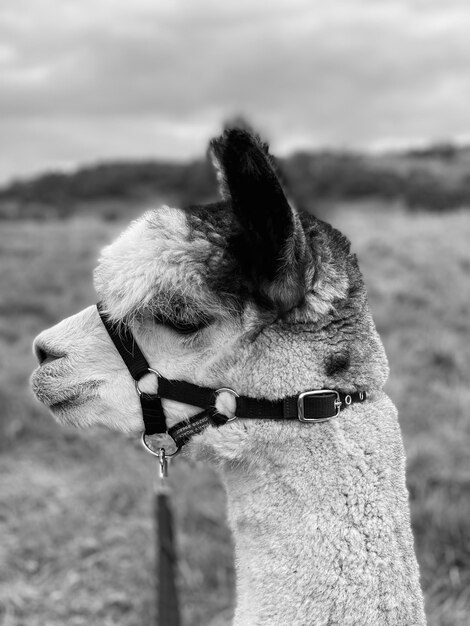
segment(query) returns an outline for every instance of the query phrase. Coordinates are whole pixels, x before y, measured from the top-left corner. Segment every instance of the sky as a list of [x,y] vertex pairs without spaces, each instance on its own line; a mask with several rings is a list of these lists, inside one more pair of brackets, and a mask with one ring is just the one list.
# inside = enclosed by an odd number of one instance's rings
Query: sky
[[326,147],[374,150],[450,140],[470,141],[470,2],[466,0],[139,0],[1,0],[0,17],[0,183],[45,170],[71,167],[100,160],[145,158],[186,159],[204,155],[207,140],[219,131],[224,120],[242,114],[267,136],[275,153],[286,154],[297,149]]

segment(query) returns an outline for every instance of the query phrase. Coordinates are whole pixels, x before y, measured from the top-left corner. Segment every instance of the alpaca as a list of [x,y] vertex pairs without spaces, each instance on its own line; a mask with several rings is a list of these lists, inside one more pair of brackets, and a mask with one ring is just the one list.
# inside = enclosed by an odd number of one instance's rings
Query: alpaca
[[[236,550],[237,592],[234,626],[336,625],[347,626],[415,626],[426,624],[410,525],[404,453],[395,407],[382,389],[388,375],[387,360],[371,316],[359,268],[346,237],[326,223],[295,208],[287,198],[266,145],[246,128],[229,128],[209,145],[223,196],[219,202],[181,209],[164,206],[146,213],[103,251],[94,277],[97,294],[111,322],[129,327],[151,366],[167,379],[182,380],[213,389],[229,387],[241,395],[275,401],[308,390],[334,389],[346,393],[367,392],[366,401],[345,407],[337,417],[320,423],[266,419],[235,419],[197,434],[185,448],[188,454],[216,465],[227,490],[228,515]],[[91,306],[37,336],[33,347],[40,363],[31,380],[34,392],[59,422],[83,426],[99,423],[131,434],[142,431],[142,415],[134,383],[101,322],[96,307]],[[172,400],[161,401],[170,427],[190,418],[202,409]],[[215,408],[224,417],[236,418],[236,395],[224,390],[217,395]],[[155,376],[144,377],[141,389],[156,392]]]

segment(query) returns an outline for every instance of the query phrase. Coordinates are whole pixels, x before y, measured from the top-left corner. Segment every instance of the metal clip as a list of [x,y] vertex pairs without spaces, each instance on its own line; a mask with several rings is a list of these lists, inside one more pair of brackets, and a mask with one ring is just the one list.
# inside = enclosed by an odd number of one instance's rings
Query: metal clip
[[168,477],[168,460],[164,448],[160,448],[158,457],[159,471],[159,476],[162,481]]
[[[165,457],[168,459],[174,457],[179,453],[181,448],[177,447],[175,441],[166,433],[152,435],[152,441],[147,442],[145,431],[141,435],[141,442],[146,451],[156,457],[160,457],[160,452],[155,451],[163,449],[165,450]],[[175,450],[169,454],[166,450],[168,450]]]

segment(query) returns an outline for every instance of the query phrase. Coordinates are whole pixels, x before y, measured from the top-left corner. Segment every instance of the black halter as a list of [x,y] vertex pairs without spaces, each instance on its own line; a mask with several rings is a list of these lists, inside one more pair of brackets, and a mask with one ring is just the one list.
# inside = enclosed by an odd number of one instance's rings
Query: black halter
[[[331,389],[311,390],[276,401],[240,396],[232,389],[225,387],[216,390],[198,386],[188,382],[179,380],[168,380],[151,368],[128,327],[123,325],[118,327],[112,324],[99,303],[96,308],[108,333],[134,380],[140,399],[145,430],[143,435],[167,434],[173,439],[178,449],[188,442],[194,435],[199,433],[209,426],[219,426],[238,418],[289,420],[295,419],[307,423],[325,422],[339,415],[340,411],[353,403],[366,401],[366,391],[348,393]],[[202,412],[174,426],[168,430],[162,405],[161,398],[177,401],[205,409]],[[236,400],[235,417],[230,418],[217,412],[215,405],[220,392],[230,392]],[[142,393],[137,382],[148,373],[153,373],[158,379],[158,394]]]

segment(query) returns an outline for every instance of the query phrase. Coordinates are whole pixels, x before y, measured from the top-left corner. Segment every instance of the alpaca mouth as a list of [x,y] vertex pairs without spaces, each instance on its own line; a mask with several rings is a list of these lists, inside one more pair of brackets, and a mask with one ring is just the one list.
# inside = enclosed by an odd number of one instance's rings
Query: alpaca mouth
[[74,393],[59,401],[47,405],[51,411],[63,411],[84,404],[97,395],[93,393],[83,393],[83,390],[78,392]]
[[98,387],[102,384],[102,381],[92,381],[81,383],[75,386],[61,390],[63,392],[58,394],[55,388],[57,384],[55,380],[49,382],[47,377],[41,376],[38,369],[31,378],[32,389],[37,399],[45,405],[52,411],[63,411],[72,407],[75,407],[85,403],[96,396]]

